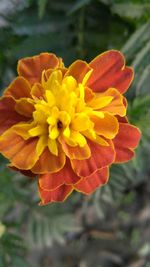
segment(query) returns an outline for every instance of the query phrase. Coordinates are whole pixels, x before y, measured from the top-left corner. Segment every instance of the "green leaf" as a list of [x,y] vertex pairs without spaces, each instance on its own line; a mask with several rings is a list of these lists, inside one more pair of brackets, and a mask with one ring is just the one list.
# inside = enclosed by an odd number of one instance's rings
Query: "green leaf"
[[150,22],[148,22],[146,23],[140,27],[133,33],[129,39],[122,48],[121,51],[126,55],[127,59],[129,59],[133,58],[133,57],[138,50],[142,47],[142,48],[146,41],[149,41],[150,37]]
[[138,82],[136,86],[136,94],[137,96],[141,95],[145,95],[145,94],[149,93],[150,87],[150,64],[146,66],[143,71],[141,75],[139,75]]
[[141,3],[138,4],[134,3],[128,2],[126,3],[119,3],[113,4],[112,8],[111,8],[113,12],[117,14],[122,17],[125,17],[133,19],[139,19],[143,16],[145,16],[145,9],[147,12],[147,16],[149,16],[150,14],[150,3],[145,4]]
[[149,64],[150,60],[150,41],[148,42],[147,42],[145,46],[139,51],[140,52],[136,54],[136,58],[135,59],[132,63],[133,68],[134,66],[135,71],[138,71],[136,70],[143,68],[144,70],[145,65],[148,64]]
[[76,0],[76,2],[71,8],[68,12],[69,16],[70,15],[75,12],[87,5],[92,1],[90,0]]
[[74,232],[76,232],[80,230],[80,228],[76,226],[75,220],[72,215],[73,214],[68,214],[64,212],[63,214],[57,214],[57,208],[56,210],[52,208],[52,210],[49,208],[51,210],[51,214],[43,212],[43,210],[33,212],[31,218],[29,219],[28,226],[27,242],[28,242],[30,246],[41,248],[44,246],[51,246],[55,240],[56,241],[61,244],[65,242],[64,235],[65,233]]
[[46,7],[48,0],[38,0],[38,7],[39,17],[42,18],[44,16]]

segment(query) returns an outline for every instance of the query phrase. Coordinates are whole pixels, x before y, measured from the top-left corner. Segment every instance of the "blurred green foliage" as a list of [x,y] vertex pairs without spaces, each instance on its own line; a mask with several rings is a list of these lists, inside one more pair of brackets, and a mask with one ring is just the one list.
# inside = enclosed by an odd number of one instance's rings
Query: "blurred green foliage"
[[[19,58],[33,55],[45,51],[53,52],[62,57],[67,66],[78,57],[89,61],[98,54],[109,49],[119,49],[125,54],[128,65],[134,66],[135,74],[135,79],[127,94],[129,103],[128,114],[130,121],[139,127],[142,132],[142,139],[133,161],[126,164],[112,166],[108,185],[98,190],[90,197],[84,197],[79,194],[74,193],[71,198],[62,204],[53,204],[46,207],[38,207],[37,189],[35,183],[17,173],[11,171],[6,168],[6,162],[1,156],[0,178],[0,267],[18,267],[51,266],[33,262],[27,257],[35,250],[40,251],[49,247],[53,248],[54,244],[58,243],[67,248],[68,241],[82,260],[82,252],[90,249],[88,241],[82,240],[82,235],[92,240],[93,247],[97,246],[103,251],[107,252],[107,260],[97,261],[95,251],[85,265],[71,265],[61,262],[61,265],[56,264],[56,266],[78,266],[97,267],[138,266],[149,267],[150,255],[149,241],[144,239],[140,235],[139,225],[132,226],[131,220],[134,219],[131,213],[137,209],[135,202],[140,206],[142,187],[147,188],[150,169],[149,161],[150,157],[150,57],[150,2],[142,0],[80,0],[76,1],[72,0],[0,0],[0,84],[1,92],[16,75],[16,65]],[[117,239],[107,241],[107,237],[110,233],[105,234],[105,225],[109,221],[113,221],[115,215]],[[133,256],[135,262],[142,259],[141,265],[131,265]],[[93,212],[95,220],[90,221],[90,212]],[[95,232],[90,232],[93,227]],[[110,256],[110,251],[114,256]]]

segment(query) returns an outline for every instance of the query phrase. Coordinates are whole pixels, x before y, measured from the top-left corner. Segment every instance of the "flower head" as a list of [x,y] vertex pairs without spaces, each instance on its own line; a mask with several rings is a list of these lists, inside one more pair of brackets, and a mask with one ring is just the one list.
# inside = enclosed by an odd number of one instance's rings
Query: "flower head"
[[19,171],[28,176],[38,176],[39,191],[41,198],[41,204],[46,204],[55,201],[63,201],[74,189],[88,195],[100,186],[107,183],[109,175],[109,166],[113,163],[125,162],[131,159],[134,155],[133,149],[137,147],[140,137],[140,131],[134,126],[129,123],[126,117],[127,102],[125,98],[122,94],[127,90],[133,78],[133,72],[132,68],[126,67],[123,56],[119,51],[112,50],[104,53],[98,56],[88,64],[84,61],[80,60],[75,61],[72,65],[66,68],[61,59],[50,53],[43,53],[37,56],[21,59],[18,64],[18,76],[4,92],[4,94],[0,100],[0,151],[10,162],[10,167]]

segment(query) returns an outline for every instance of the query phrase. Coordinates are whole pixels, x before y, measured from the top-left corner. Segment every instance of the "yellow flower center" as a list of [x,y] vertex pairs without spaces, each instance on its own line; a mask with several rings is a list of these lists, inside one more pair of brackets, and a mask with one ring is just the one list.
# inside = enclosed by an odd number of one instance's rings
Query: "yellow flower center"
[[[57,156],[58,154],[58,141],[64,140],[69,146],[75,146],[84,147],[87,142],[87,138],[102,145],[107,146],[108,144],[95,129],[95,126],[92,118],[95,117],[104,121],[105,113],[100,109],[110,104],[113,98],[112,96],[105,96],[98,94],[93,94],[92,98],[87,102],[85,99],[86,90],[90,90],[85,85],[91,71],[85,75],[82,83],[78,83],[73,76],[63,76],[61,70],[53,70],[48,79],[46,79],[46,73],[43,71],[41,80],[42,96],[38,98],[33,95],[33,99],[28,99],[28,101],[34,104],[33,121],[29,124],[22,124],[19,129],[16,127],[17,132],[26,139],[33,137],[39,137],[36,149],[39,156],[44,151],[45,147],[48,147],[51,153]],[[115,117],[115,127],[113,135],[107,132],[106,133],[108,139],[112,139],[117,134],[117,120]],[[35,87],[40,85],[36,84],[33,86],[35,91]],[[23,134],[23,129],[25,130]]]

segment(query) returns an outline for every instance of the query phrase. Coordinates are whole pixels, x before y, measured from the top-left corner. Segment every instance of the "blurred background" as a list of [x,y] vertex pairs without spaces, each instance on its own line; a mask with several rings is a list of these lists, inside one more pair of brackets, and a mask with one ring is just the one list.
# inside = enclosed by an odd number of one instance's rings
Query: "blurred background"
[[127,64],[133,66],[135,70],[135,79],[126,96],[129,102],[128,111],[130,122],[138,126],[142,132],[142,139],[139,147],[136,151],[136,156],[129,164],[116,165],[111,168],[110,180],[108,184],[95,192],[92,196],[87,197],[74,192],[64,204],[52,204],[45,207],[39,207],[36,181],[32,181],[27,178],[7,169],[5,159],[0,157],[0,267],[140,267],[150,267],[150,0],[54,0],[0,0],[0,83],[1,93],[16,75],[16,66],[19,58],[34,55],[44,51],[53,52],[62,57],[66,65],[79,58],[89,61],[98,54],[109,49],[119,49],[124,53],[127,60]]

